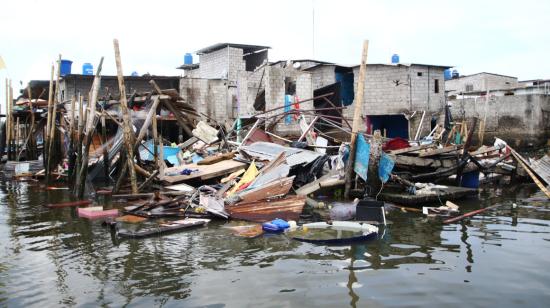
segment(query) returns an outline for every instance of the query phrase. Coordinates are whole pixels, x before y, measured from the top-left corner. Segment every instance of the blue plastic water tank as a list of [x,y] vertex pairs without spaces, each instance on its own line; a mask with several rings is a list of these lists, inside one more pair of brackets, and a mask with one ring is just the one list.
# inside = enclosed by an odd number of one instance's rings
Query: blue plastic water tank
[[89,63],[84,63],[82,66],[82,74],[85,75],[92,75],[94,74],[93,69],[93,65]]
[[191,53],[186,53],[184,57],[184,64],[187,65],[193,64],[193,57]]
[[399,55],[397,54],[393,54],[391,58],[391,62],[392,64],[396,64],[399,63]]
[[71,71],[72,61],[68,60],[63,60],[62,58],[60,65],[60,75],[63,76],[70,74],[71,74]]
[[452,72],[452,77],[453,79],[458,78],[459,78],[459,73],[455,68]]
[[449,80],[452,79],[452,71],[449,67],[449,69],[446,69],[444,72],[444,78],[445,80]]
[[138,77],[136,76],[140,76],[139,75],[137,71],[133,71],[131,74],[131,76]]

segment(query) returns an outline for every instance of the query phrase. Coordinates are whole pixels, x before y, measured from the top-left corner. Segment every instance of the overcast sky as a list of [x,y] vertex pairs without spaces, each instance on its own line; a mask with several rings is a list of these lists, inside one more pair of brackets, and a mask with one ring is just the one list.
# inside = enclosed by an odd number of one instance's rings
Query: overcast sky
[[96,67],[101,56],[105,56],[104,74],[116,74],[112,39],[119,38],[124,72],[128,75],[133,71],[158,75],[181,75],[182,71],[174,68],[183,63],[184,54],[218,42],[231,42],[271,46],[269,60],[311,58],[344,64],[357,64],[360,58],[362,39],[370,39],[368,63],[389,63],[392,53],[399,53],[402,62],[407,62],[455,66],[462,75],[485,71],[515,76],[521,79],[550,78],[550,34],[548,30],[550,11],[550,1],[442,1],[387,1],[308,0],[248,1],[178,1],[150,0],[116,1],[4,0],[0,12],[0,53],[7,66],[7,70],[0,70],[0,99],[4,105],[4,80],[6,76],[12,79],[18,91],[20,80],[25,85],[30,79],[49,79],[50,66],[59,54],[73,61],[73,73],[81,73],[82,63],[90,62]]

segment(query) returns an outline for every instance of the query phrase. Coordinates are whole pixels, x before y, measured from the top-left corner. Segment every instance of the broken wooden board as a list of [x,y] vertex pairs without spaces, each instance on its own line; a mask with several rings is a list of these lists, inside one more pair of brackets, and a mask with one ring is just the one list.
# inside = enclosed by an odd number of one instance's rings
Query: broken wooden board
[[415,152],[421,150],[433,148],[436,147],[432,144],[424,144],[426,145],[413,146],[401,149],[389,151],[388,153],[391,154],[395,154],[395,155],[408,153]]
[[230,215],[234,219],[239,219],[256,222],[266,222],[278,218],[286,220],[298,220],[305,204],[305,196],[288,196],[284,198],[264,201],[247,202],[240,202],[234,205],[224,207]]
[[115,221],[119,222],[132,223],[139,223],[144,221],[148,219],[143,217],[132,215],[125,215],[115,218]]
[[[167,168],[165,172],[167,174],[173,173],[177,173],[178,175],[165,175],[161,180],[165,183],[170,184],[174,184],[182,182],[193,179],[205,180],[225,175],[246,167],[246,164],[244,163],[232,160],[226,160],[210,165],[203,165],[191,164],[181,165],[177,167]],[[185,169],[198,170],[197,172],[194,172],[189,175],[180,175],[178,174]]]
[[436,168],[434,169],[441,168],[448,168],[456,166],[456,161],[451,159],[440,159],[422,158],[410,156],[400,155],[396,155],[395,160],[396,158],[395,165],[401,167],[423,167]]
[[451,153],[457,151],[461,148],[462,148],[462,145],[456,145],[452,146],[449,146],[437,149],[431,150],[429,150],[425,152],[422,152],[417,156],[421,158],[433,156],[443,154]]
[[331,172],[316,180],[303,186],[296,190],[296,194],[299,195],[305,196],[318,190],[324,187],[329,187],[341,185],[345,184],[345,180],[339,178],[338,172]]
[[435,194],[431,194],[411,195],[405,192],[401,193],[382,192],[379,197],[381,200],[407,206],[424,206],[430,203],[438,203],[443,202],[449,200],[457,200],[469,196],[474,196],[478,194],[478,190],[476,189],[461,187],[453,186],[449,186],[444,189],[440,189],[439,193]]
[[293,181],[295,177],[293,176],[276,180],[256,188],[239,192],[238,191],[238,195],[242,202],[249,202],[268,199],[275,196],[286,195],[289,191],[292,186]]
[[500,147],[494,147],[496,146],[488,147],[485,146],[481,147],[475,151],[469,153],[469,155],[474,156],[480,155],[492,152],[497,151],[501,149]]
[[224,160],[228,160],[233,158],[235,156],[236,152],[227,152],[229,153],[218,154],[210,156],[207,157],[197,163],[199,165],[210,165]]

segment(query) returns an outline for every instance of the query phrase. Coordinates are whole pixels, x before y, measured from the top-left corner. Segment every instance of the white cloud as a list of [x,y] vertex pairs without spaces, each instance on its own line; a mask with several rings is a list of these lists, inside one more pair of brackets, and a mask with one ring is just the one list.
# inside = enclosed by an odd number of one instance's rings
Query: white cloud
[[[0,71],[0,78],[8,74],[15,82],[49,78],[49,67],[59,53],[73,61],[73,72],[80,72],[82,63],[89,62],[96,66],[101,56],[105,56],[104,74],[115,74],[112,39],[116,37],[120,42],[124,72],[178,75],[180,71],[173,69],[183,62],[183,54],[217,42],[237,42],[272,46],[270,60],[312,57],[312,14],[315,9],[315,58],[351,65],[359,61],[363,39],[370,39],[369,63],[389,62],[392,53],[399,53],[403,62],[456,65],[463,74],[485,71],[517,76],[522,79],[545,77],[550,69],[550,61],[545,60],[546,51],[550,49],[550,34],[544,29],[550,12],[550,2],[525,0],[520,3],[509,1],[400,1],[396,0],[382,1],[319,0],[305,1],[173,1],[118,1],[18,0],[4,3],[0,15],[0,53],[8,66],[8,71]],[[0,99],[4,95],[1,86]]]

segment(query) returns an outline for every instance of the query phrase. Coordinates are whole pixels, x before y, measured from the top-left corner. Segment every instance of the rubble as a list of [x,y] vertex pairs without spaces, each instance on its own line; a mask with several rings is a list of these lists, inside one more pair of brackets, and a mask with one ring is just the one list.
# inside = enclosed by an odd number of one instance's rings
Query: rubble
[[[380,130],[368,135],[362,128],[361,98],[355,108],[352,127],[343,113],[347,107],[329,100],[331,93],[303,99],[293,98],[291,104],[281,101],[279,106],[266,111],[265,107],[245,121],[239,117],[232,123],[221,123],[194,108],[194,104],[181,97],[177,89],[161,89],[152,77],[149,91],[142,93],[126,93],[118,44],[115,40],[115,50],[120,96],[100,95],[102,58],[89,93],[61,102],[59,92],[59,70],[55,82],[53,69],[48,91],[32,99],[30,87],[27,96],[10,105],[7,120],[7,161],[4,166],[4,175],[8,177],[45,177],[46,183],[67,182],[72,191],[76,201],[47,205],[50,209],[78,207],[79,216],[91,217],[119,216],[118,209],[98,207],[93,201],[95,195],[112,195],[113,204],[122,199],[121,211],[123,215],[109,222],[120,237],[138,238],[203,226],[211,220],[242,220],[263,223],[278,219],[303,223],[305,201],[316,209],[325,209],[313,199],[318,192],[329,190],[332,197],[341,188],[348,199],[354,194],[361,199],[371,198],[401,205],[420,207],[478,194],[479,175],[499,174],[514,177],[520,167],[550,196],[542,181],[548,185],[548,156],[531,164],[499,139],[493,146],[473,146],[472,139],[476,126],[476,121],[467,129],[467,121],[437,124],[426,136],[422,134],[421,126],[426,112],[422,111],[422,118],[413,139],[388,138]],[[344,230],[364,230],[360,225],[338,224],[312,224],[309,228]],[[233,227],[238,235],[253,237],[261,234],[258,225]],[[459,210],[448,207],[424,207],[426,214],[445,215]],[[297,126],[300,133],[283,135],[275,128],[280,124]],[[333,209],[333,218],[353,217],[357,201],[345,206],[346,215],[337,215],[338,209]],[[303,103],[320,100],[330,103],[313,109],[299,107]],[[143,230],[120,229],[123,224],[145,225]],[[359,239],[371,238],[378,230],[368,229],[368,234],[358,234]],[[175,221],[150,224],[159,218],[177,218]],[[294,238],[304,241],[312,241],[307,232]],[[26,118],[25,130],[21,130],[21,118]],[[341,241],[343,239],[320,239],[321,242]],[[364,80],[365,68],[361,68],[361,75]]]

